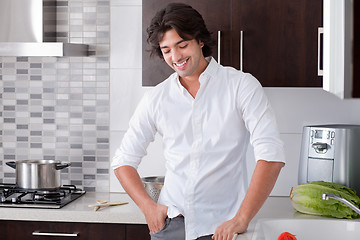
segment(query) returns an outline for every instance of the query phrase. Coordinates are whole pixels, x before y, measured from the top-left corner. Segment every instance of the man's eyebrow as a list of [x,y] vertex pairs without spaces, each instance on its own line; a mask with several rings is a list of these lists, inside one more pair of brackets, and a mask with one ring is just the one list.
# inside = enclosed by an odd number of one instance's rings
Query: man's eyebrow
[[[187,41],[183,39],[181,40],[176,43],[175,42],[175,46],[181,43]],[[169,48],[168,46],[160,46],[160,49]]]

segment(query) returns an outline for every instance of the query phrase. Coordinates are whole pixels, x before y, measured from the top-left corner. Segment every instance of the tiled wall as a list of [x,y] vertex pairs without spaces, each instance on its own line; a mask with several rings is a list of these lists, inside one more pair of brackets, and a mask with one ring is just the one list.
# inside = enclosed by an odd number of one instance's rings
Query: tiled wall
[[9,183],[15,183],[15,171],[4,163],[10,161],[33,159],[54,159],[72,163],[71,167],[62,171],[62,184],[73,184],[88,191],[109,191],[109,87],[110,75],[109,71],[110,29],[110,0],[57,0],[57,41],[88,44],[91,56],[87,57],[0,57],[0,182]]

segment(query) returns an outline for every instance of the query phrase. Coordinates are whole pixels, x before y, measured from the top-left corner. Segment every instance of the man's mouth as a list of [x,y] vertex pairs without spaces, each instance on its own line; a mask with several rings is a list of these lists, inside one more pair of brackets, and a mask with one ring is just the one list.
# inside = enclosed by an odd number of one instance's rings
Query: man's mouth
[[186,63],[187,63],[188,59],[188,58],[184,60],[184,61],[176,63],[173,63],[174,66],[178,68],[183,68]]

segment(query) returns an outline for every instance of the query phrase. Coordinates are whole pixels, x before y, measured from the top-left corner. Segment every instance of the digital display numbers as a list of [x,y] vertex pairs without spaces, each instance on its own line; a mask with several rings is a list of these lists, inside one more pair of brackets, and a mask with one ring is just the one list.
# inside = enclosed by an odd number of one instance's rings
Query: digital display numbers
[[318,139],[322,139],[323,137],[324,131],[322,130],[316,130],[315,132],[315,136],[314,137]]
[[[320,130],[315,130],[314,138],[319,139],[327,138],[327,140],[330,136],[330,131]],[[332,137],[333,139],[333,136]]]

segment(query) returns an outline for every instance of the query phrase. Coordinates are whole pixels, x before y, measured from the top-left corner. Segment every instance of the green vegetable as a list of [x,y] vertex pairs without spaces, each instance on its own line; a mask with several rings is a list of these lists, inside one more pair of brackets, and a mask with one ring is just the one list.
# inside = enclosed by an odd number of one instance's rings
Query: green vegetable
[[315,181],[313,182],[307,183],[293,187],[290,193],[290,198],[292,205],[297,211],[308,214],[332,217],[339,218],[346,218],[351,219],[360,217],[360,216],[349,207],[343,203],[333,199],[325,200],[322,199],[322,193],[329,193],[337,195],[349,201],[359,208],[360,204],[360,198],[356,195],[356,191],[352,189],[345,186],[334,183],[319,181]]

